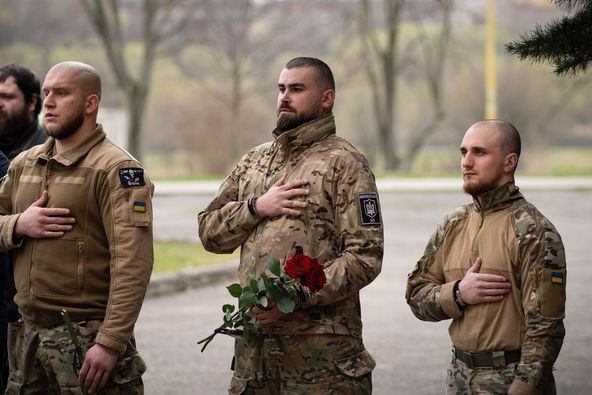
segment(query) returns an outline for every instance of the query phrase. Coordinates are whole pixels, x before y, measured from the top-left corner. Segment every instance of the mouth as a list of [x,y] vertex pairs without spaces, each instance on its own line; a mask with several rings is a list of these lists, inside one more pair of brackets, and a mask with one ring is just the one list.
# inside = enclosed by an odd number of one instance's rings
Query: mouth
[[465,177],[476,176],[477,174],[473,172],[465,172],[464,174],[463,172],[463,177]]
[[291,109],[286,107],[283,107],[278,110],[278,115],[282,114],[283,113],[291,113],[295,112]]

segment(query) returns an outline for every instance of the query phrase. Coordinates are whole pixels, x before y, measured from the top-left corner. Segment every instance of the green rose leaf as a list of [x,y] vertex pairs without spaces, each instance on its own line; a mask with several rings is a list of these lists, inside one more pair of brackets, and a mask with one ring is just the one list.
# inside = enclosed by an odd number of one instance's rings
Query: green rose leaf
[[281,271],[281,267],[279,259],[271,257],[267,257],[266,262],[269,271],[276,276],[280,277]]
[[234,283],[227,287],[226,287],[231,295],[232,296],[236,298],[240,297],[242,292],[242,290],[241,286],[237,283]]
[[257,303],[257,297],[255,293],[248,289],[247,290],[243,292],[239,299],[239,304],[241,309],[249,310],[247,309],[249,309]]
[[222,311],[225,313],[233,313],[235,309],[235,306],[230,304],[224,304],[222,307]]
[[280,311],[287,314],[293,312],[295,307],[295,303],[292,299],[288,298],[283,298],[279,300],[279,302],[278,307]]
[[260,296],[258,300],[258,304],[265,308],[267,308],[269,303],[268,298],[265,296]]

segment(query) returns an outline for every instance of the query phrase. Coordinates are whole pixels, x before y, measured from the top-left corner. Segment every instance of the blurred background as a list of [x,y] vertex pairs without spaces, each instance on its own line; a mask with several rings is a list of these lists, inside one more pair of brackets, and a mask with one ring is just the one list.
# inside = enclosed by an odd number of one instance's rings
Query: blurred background
[[521,132],[526,149],[521,162],[521,175],[592,175],[592,114],[590,108],[592,73],[581,73],[556,76],[548,64],[530,64],[508,54],[503,46],[539,24],[543,25],[570,12],[546,0],[470,0],[458,1],[414,0],[110,0],[0,0],[0,63],[20,63],[32,69],[42,80],[50,66],[63,60],[79,60],[93,65],[103,75],[104,91],[99,117],[110,137],[138,157],[155,180],[222,179],[249,148],[270,139],[275,123],[277,79],[283,65],[294,56],[319,56],[333,68],[337,84],[336,120],[339,134],[350,140],[368,157],[378,176],[457,176],[458,144],[472,122],[486,117],[486,96],[489,100],[487,117],[498,117],[514,123]]

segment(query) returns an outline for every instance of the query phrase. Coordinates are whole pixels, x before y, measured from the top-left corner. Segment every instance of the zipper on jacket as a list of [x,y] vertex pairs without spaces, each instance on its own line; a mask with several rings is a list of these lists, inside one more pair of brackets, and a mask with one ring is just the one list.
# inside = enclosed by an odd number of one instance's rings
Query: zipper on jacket
[[[476,248],[477,240],[483,226],[485,217],[485,213],[482,211],[478,214],[480,214],[480,222],[473,239],[471,247],[471,253],[476,256],[478,252]],[[473,263],[475,262],[471,262],[471,264]]]
[[84,253],[85,247],[83,241],[79,240],[77,243],[77,268],[76,266],[77,274],[77,292],[80,293],[85,287],[85,264]]

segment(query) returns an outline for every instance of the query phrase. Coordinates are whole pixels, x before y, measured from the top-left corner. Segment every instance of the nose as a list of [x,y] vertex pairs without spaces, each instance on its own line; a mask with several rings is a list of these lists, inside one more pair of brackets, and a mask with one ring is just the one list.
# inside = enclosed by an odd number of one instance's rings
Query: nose
[[461,162],[461,168],[465,169],[466,168],[472,168],[473,164],[473,161],[472,156],[470,152],[468,152],[462,157]]
[[51,107],[53,106],[52,97],[51,93],[48,93],[43,99],[43,107],[46,108]]

